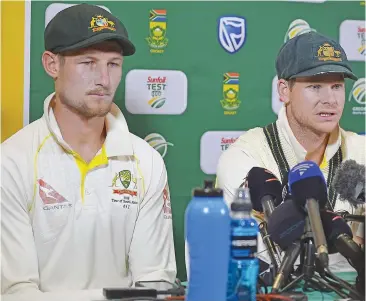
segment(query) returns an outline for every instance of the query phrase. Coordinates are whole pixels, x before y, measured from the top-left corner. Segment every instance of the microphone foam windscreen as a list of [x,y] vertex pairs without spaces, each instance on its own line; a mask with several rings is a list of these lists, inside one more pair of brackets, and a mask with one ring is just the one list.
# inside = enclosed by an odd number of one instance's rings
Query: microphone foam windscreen
[[340,166],[335,174],[332,184],[335,190],[339,195],[341,200],[348,201],[353,205],[357,204],[357,198],[356,200],[357,195],[356,190],[357,185],[363,185],[365,188],[365,165],[360,165],[354,160],[346,160]]
[[327,189],[326,182],[322,173],[320,169],[316,163],[311,161],[305,161],[293,167],[289,173],[289,187],[291,195],[296,204],[304,208],[306,201],[306,199],[313,198],[319,202],[319,207],[322,208],[326,205],[327,201]]
[[247,176],[247,182],[250,193],[253,209],[260,212],[263,212],[261,201],[262,197],[266,195],[269,195],[273,197],[273,202],[275,207],[279,205],[282,201],[282,187],[280,182],[274,174],[268,170],[263,168],[257,167],[253,167],[249,172]]
[[305,213],[300,210],[294,203],[293,199],[289,199],[284,202],[274,209],[271,215],[269,216],[267,224],[268,224],[267,229],[270,236],[273,241],[278,244],[281,249],[284,250],[303,235],[304,231],[305,223]]

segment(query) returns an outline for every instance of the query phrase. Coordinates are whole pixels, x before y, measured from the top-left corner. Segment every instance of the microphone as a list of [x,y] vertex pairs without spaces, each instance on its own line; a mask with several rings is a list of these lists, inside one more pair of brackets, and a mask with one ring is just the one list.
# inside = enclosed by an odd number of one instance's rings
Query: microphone
[[360,204],[365,204],[365,165],[358,164],[355,160],[345,160],[337,170],[335,174],[333,179],[332,184],[335,190],[339,195],[341,201],[347,201],[355,207]]
[[268,232],[274,242],[283,250],[287,249],[293,242],[301,238],[304,232],[305,224],[305,219],[306,215],[303,210],[301,210],[297,207],[292,199],[288,199],[277,207],[276,207],[271,215],[268,220]]
[[246,178],[246,183],[249,189],[252,203],[253,209],[259,212],[263,212],[267,222],[269,216],[271,215],[275,207],[277,207],[282,201],[282,190],[281,183],[273,173],[266,169],[259,167],[253,167],[249,172]]
[[295,262],[300,253],[301,249],[301,244],[299,240],[296,241],[291,243],[287,250],[285,252],[281,265],[277,274],[274,281],[272,288],[272,293],[277,293],[281,287],[283,283],[287,278],[292,269]]
[[259,223],[259,230],[261,234],[263,242],[266,247],[269,256],[274,268],[274,272],[277,272],[280,262],[280,256],[267,231],[267,225],[266,223],[274,210],[274,208],[282,202],[282,191],[280,182],[273,173],[266,169],[259,167],[253,167],[249,172],[244,183],[249,189],[253,209],[259,212],[264,212],[265,222]]
[[357,243],[353,241],[353,235],[351,229],[345,220],[340,216],[333,212],[327,211],[321,211],[321,217],[325,234],[326,235],[330,253],[334,253],[338,252],[348,260],[352,266],[358,271],[362,268],[365,269],[365,257],[364,253],[360,247]]
[[319,260],[323,268],[327,268],[329,262],[327,245],[323,227],[321,221],[319,208],[324,208],[327,201],[327,186],[323,174],[315,162],[311,161],[305,161],[292,168],[289,174],[289,187],[292,197],[297,205],[301,208],[306,210],[308,215],[314,239],[314,243],[316,248]]
[[[327,211],[321,211],[321,218],[323,223],[324,231],[326,235],[330,253],[334,253],[339,252],[342,256],[346,258],[350,264],[357,272],[358,278],[357,276],[356,287],[357,291],[364,297],[365,291],[365,253],[357,243],[352,239],[353,235],[351,229],[348,225],[346,221],[340,216],[333,212]],[[357,295],[353,288],[352,288],[351,292]],[[342,283],[347,287],[348,283]]]
[[337,211],[337,214],[342,217],[345,221],[353,221],[361,223],[365,223],[365,215],[355,215],[348,213],[350,212],[344,211]]

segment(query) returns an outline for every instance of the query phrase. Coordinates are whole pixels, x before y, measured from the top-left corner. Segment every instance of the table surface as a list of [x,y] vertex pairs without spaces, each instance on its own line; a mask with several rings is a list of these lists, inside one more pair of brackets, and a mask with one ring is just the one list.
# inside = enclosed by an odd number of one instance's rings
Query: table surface
[[[307,296],[309,301],[316,301],[335,300],[340,300],[342,299],[338,294],[334,293],[328,293],[316,291],[312,291],[308,292],[305,292]],[[355,281],[357,274],[356,272],[338,272],[334,274],[352,285],[356,282]],[[302,289],[298,289],[297,291],[302,291]],[[186,282],[182,283],[182,284],[186,285]]]

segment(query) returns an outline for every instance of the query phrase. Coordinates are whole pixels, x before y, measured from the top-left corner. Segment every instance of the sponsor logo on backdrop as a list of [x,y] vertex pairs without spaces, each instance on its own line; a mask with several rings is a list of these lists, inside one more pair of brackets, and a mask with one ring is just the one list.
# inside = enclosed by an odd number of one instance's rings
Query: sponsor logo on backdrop
[[128,72],[126,76],[125,99],[126,108],[130,113],[135,114],[179,115],[184,113],[187,107],[187,77],[182,71],[174,70],[139,70],[135,69]]
[[220,100],[225,115],[233,115],[237,114],[237,110],[242,102],[239,99],[239,73],[233,72],[229,72],[224,74],[223,79],[223,98],[225,99]]
[[246,19],[242,17],[238,16],[222,16],[218,21],[218,38],[219,42],[223,49],[229,53],[233,54],[237,52],[241,49],[245,42],[246,38]]
[[316,30],[311,28],[308,22],[302,19],[297,19],[293,21],[292,21],[286,33],[284,40],[284,42],[286,42],[296,36],[313,31],[317,31]]
[[[365,115],[366,113],[366,78],[359,78],[354,84],[349,95],[349,97],[348,101],[352,102],[354,106],[353,105],[352,114],[355,115]],[[357,103],[356,107],[355,103]]]
[[171,143],[166,141],[166,139],[161,135],[157,133],[151,133],[144,138],[145,141],[149,143],[149,145],[159,152],[163,159],[167,153],[168,149],[168,146],[175,146]]
[[200,145],[200,166],[202,171],[206,174],[216,174],[216,170],[219,158],[222,153],[232,144],[245,132],[243,131],[208,131],[203,134],[201,138]]
[[[56,14],[65,9],[72,6],[77,5],[75,4],[54,3],[51,3],[47,8],[45,12],[45,28],[48,24]],[[114,24],[108,23],[108,22],[112,22],[101,16],[100,17],[98,21],[98,24],[95,23],[93,28],[98,28],[105,29],[104,25],[111,27],[110,30],[114,30],[112,28],[114,28]],[[108,8],[104,6],[98,5],[100,7],[104,9],[109,12],[111,12]],[[97,15],[93,17],[97,18]],[[86,26],[88,26],[87,23]],[[92,24],[89,25],[92,26]]]
[[347,55],[348,60],[353,61],[365,61],[366,56],[365,29],[365,20],[346,20],[341,23],[340,28],[340,34],[339,32],[340,37],[339,41],[341,45],[345,51]]
[[280,110],[283,106],[284,104],[280,100],[277,88],[277,84],[278,78],[279,77],[275,76],[272,81],[272,110],[277,116]]
[[168,38],[166,37],[167,25],[167,15],[165,9],[154,9],[150,11],[149,20],[149,35],[146,39],[150,47],[150,53],[163,53],[168,43]]
[[147,87],[150,93],[151,98],[148,102],[149,106],[156,109],[160,108],[164,105],[166,100],[165,95],[165,89],[167,85],[167,78],[166,76],[162,77],[155,77],[149,76],[147,80]]

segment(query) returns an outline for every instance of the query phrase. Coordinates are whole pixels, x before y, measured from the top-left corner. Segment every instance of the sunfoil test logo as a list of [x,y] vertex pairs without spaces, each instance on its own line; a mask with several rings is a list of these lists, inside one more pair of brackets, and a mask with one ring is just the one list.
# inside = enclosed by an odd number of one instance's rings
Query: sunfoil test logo
[[152,98],[148,101],[148,103],[152,108],[156,108],[156,109],[160,108],[164,105],[166,100],[165,93],[165,89],[167,85],[167,78],[166,76],[160,77],[161,76],[155,77],[149,76],[147,82],[147,86],[150,94]]
[[175,146],[171,143],[166,141],[164,137],[161,135],[157,133],[151,133],[144,138],[145,141],[149,143],[149,145],[159,152],[163,159],[167,153],[168,147],[169,146]]
[[242,17],[238,16],[222,16],[218,21],[218,37],[220,45],[229,53],[233,54],[237,52],[241,49],[245,42],[246,38],[246,19]]
[[350,93],[348,100],[350,103],[353,99],[359,105],[353,107],[352,112],[353,115],[365,115],[366,111],[366,106],[365,108],[366,102],[366,79],[364,78],[359,78],[354,84]]

